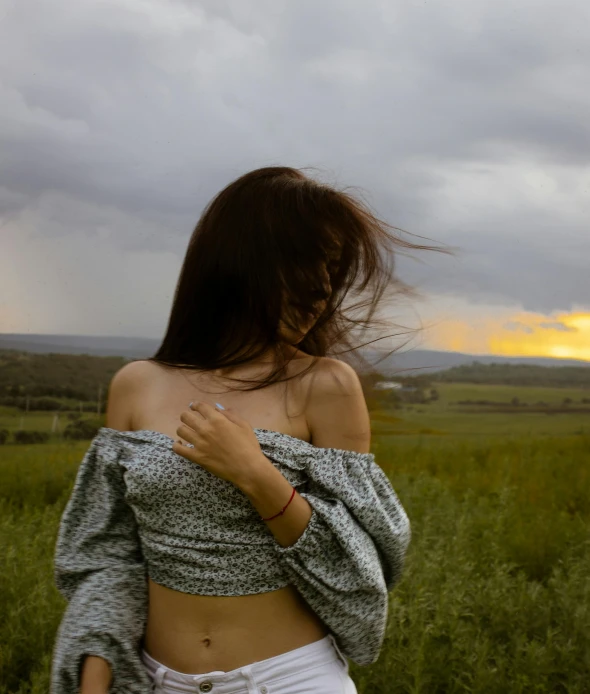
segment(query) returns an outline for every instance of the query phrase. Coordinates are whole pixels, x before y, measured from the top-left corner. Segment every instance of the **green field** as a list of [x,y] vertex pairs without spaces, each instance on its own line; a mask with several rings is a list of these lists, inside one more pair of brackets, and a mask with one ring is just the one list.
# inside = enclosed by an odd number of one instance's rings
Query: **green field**
[[[415,441],[451,437],[455,439],[492,440],[526,437],[564,436],[585,434],[590,435],[590,404],[579,404],[582,399],[590,399],[590,390],[586,389],[503,386],[489,385],[432,383],[439,395],[439,400],[425,404],[404,404],[400,410],[378,410],[372,413],[374,437],[394,436],[409,440],[412,445]],[[568,412],[566,407],[562,412],[529,412],[527,407],[505,408],[512,411],[484,413],[479,405],[461,406],[457,402],[485,400],[508,404],[515,396],[523,403],[533,404],[542,401],[555,407],[560,406],[565,398],[570,398],[573,402],[568,407],[584,408],[587,412]]]
[[[360,694],[391,693],[579,693],[590,692],[590,414],[480,413],[475,405],[469,412],[458,412],[457,400],[542,401],[559,405],[567,396],[576,402],[590,395],[588,390],[437,384],[439,401],[372,412],[373,450],[392,483],[412,523],[412,539],[402,580],[391,593],[388,633],[379,661],[370,667],[350,666]],[[52,585],[52,559],[57,525],[78,466],[89,442],[62,442],[56,434],[50,444],[0,446],[0,694],[46,694],[53,639],[65,604]],[[43,413],[27,413],[24,428],[50,431],[52,416]],[[0,428],[17,429],[22,415],[9,407],[0,409]]]

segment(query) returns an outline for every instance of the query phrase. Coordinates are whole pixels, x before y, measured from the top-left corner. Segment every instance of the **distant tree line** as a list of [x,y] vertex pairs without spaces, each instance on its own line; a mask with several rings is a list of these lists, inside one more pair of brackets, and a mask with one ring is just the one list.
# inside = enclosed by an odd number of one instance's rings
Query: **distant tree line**
[[120,368],[131,360],[123,357],[105,357],[90,355],[78,355],[49,353],[44,354],[21,352],[14,350],[0,350],[0,404],[17,407],[24,410],[27,406],[28,397],[28,409],[48,410],[79,409],[82,402],[82,411],[96,410],[96,403],[100,388],[104,399],[113,376]]
[[[97,410],[97,398],[101,395],[102,403],[106,401],[108,387],[115,373],[132,359],[124,357],[60,354],[56,353],[42,354],[0,349],[0,404],[28,410],[93,412]],[[377,370],[359,375],[369,410],[400,401],[427,402],[438,397],[435,388],[436,383],[454,382],[503,385],[590,388],[590,367],[545,367],[522,364],[485,364],[475,361],[469,365],[457,366],[441,372],[415,373],[410,369],[397,373],[380,374]],[[391,391],[379,391],[374,388],[377,383],[384,380],[395,381],[405,386],[414,386],[417,392],[401,394]]]
[[588,367],[558,366],[548,367],[524,364],[502,364],[498,363],[484,364],[475,361],[468,365],[458,366],[433,374],[433,380],[443,383],[457,382],[479,384],[518,386],[536,386],[574,388],[590,388],[590,362]]
[[[91,419],[81,419],[79,413],[69,413],[68,417],[71,421],[59,435],[62,439],[79,440],[89,440],[94,438],[102,424],[101,420]],[[45,443],[51,439],[50,433],[45,431],[24,429],[11,432],[7,429],[0,429],[0,445],[11,443],[22,444]]]

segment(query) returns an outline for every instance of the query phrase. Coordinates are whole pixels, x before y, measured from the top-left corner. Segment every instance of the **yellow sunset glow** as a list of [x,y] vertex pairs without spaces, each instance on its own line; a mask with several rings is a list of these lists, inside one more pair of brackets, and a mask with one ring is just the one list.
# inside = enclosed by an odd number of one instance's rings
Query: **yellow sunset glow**
[[428,328],[428,348],[476,354],[495,354],[501,356],[522,356],[578,359],[590,361],[590,313],[565,313],[548,316],[524,312],[515,314],[495,315],[487,317],[483,311],[481,316],[471,319],[454,318],[440,321],[437,325]]

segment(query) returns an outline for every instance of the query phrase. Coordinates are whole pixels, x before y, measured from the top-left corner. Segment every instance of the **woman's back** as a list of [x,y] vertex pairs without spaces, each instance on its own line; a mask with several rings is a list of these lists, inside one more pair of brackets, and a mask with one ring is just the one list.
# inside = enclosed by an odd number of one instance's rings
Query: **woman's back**
[[[243,391],[230,388],[215,374],[164,367],[151,361],[138,361],[123,367],[122,371],[129,370],[129,379],[135,380],[130,423],[132,430],[146,429],[160,431],[175,439],[179,439],[176,430],[181,423],[179,418],[181,413],[188,410],[188,403],[200,401],[214,405],[217,401],[226,408],[232,408],[253,427],[279,431],[307,441],[312,440],[305,414],[306,400],[309,396],[314,376],[321,368],[320,363],[310,372],[297,379],[296,375],[311,363],[312,357],[297,351],[290,365],[289,375],[296,376],[292,380],[276,384],[254,391]],[[270,371],[270,363],[263,362],[230,369],[233,378],[260,378]],[[323,362],[334,361],[323,358]]]
[[[153,357],[124,366],[110,382],[106,424],[83,459],[60,529],[56,551],[56,583],[70,602],[58,641],[52,691],[73,694],[79,678],[76,659],[92,653],[104,672],[104,661],[109,662],[116,682],[145,687],[146,672],[137,657],[140,639],[158,678],[166,667],[187,673],[228,671],[286,654],[276,661],[279,674],[298,648],[309,645],[322,661],[323,674],[344,684],[340,668],[333,673],[330,664],[341,658],[325,639],[337,636],[343,648],[362,665],[375,662],[384,639],[389,591],[399,579],[410,535],[408,519],[388,479],[370,454],[370,419],[358,374],[347,364],[327,356],[354,352],[359,338],[376,323],[378,303],[387,289],[407,286],[394,276],[390,252],[398,247],[427,249],[390,234],[393,229],[350,195],[313,180],[291,167],[267,167],[245,174],[227,186],[206,206],[189,241],[163,341]],[[277,567],[275,580],[264,580],[273,568],[269,557],[245,540],[248,521],[263,529]],[[249,500],[248,513],[232,514],[230,505],[245,501],[239,494],[215,494],[222,486],[196,468],[234,485]],[[281,466],[290,462],[303,475],[300,492]],[[168,469],[149,446],[165,437]],[[304,662],[289,670],[307,692]],[[106,680],[83,665],[90,686]],[[165,568],[180,558],[178,581]],[[211,516],[225,533],[206,533]],[[216,585],[220,573],[230,578],[227,591]],[[128,451],[141,439],[145,445],[135,458]],[[208,544],[200,554],[188,551],[202,540]],[[185,536],[170,538],[182,524],[189,528]],[[227,409],[224,417],[212,407],[217,402]],[[319,679],[312,691],[326,691]],[[156,525],[162,548],[153,538]],[[190,402],[203,404],[189,413]],[[216,517],[216,504],[226,505]]]
[[[292,585],[267,593],[233,597],[195,595],[172,590],[149,580],[149,608],[144,647],[152,657],[181,672],[227,671],[286,652],[323,638],[329,632]],[[325,383],[348,366],[330,359],[321,358],[311,371],[297,377],[310,363],[310,356],[296,350],[289,367],[293,379],[253,391],[228,390],[215,375],[164,368],[149,361],[133,362],[122,369],[112,381],[106,425],[123,430],[152,430],[178,440],[177,428],[181,425],[179,417],[191,401],[217,403],[234,410],[254,428],[278,431],[312,443],[313,422],[307,420],[326,393]],[[269,363],[258,363],[231,370],[231,377],[260,378],[269,367]],[[328,443],[337,448],[347,444],[333,437]],[[332,400],[337,410],[338,396]],[[368,443],[360,446],[368,450]]]

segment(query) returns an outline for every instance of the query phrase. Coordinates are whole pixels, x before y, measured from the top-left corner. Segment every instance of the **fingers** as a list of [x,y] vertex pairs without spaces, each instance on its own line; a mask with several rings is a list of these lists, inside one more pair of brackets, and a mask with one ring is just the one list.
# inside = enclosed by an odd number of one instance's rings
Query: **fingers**
[[[179,437],[185,441],[194,445],[198,442],[198,432],[194,426],[182,425],[177,428],[176,432]],[[183,445],[181,440],[180,445]]]
[[194,412],[200,413],[205,419],[211,418],[211,417],[219,414],[219,410],[216,408],[206,403],[198,401],[189,403],[189,409]]
[[185,426],[180,425],[177,431],[177,435],[183,438],[190,443],[196,445],[198,437],[204,435],[208,422],[219,418],[232,419],[231,415],[224,407],[222,411],[204,402],[196,401],[189,403],[189,411],[182,412],[180,415],[180,420]]
[[177,430],[177,434],[191,443],[194,443],[194,437],[195,433],[203,435],[207,422],[222,417],[226,418],[219,410],[206,403],[197,401],[189,404],[189,411],[182,412],[179,419],[185,426],[180,426]]

